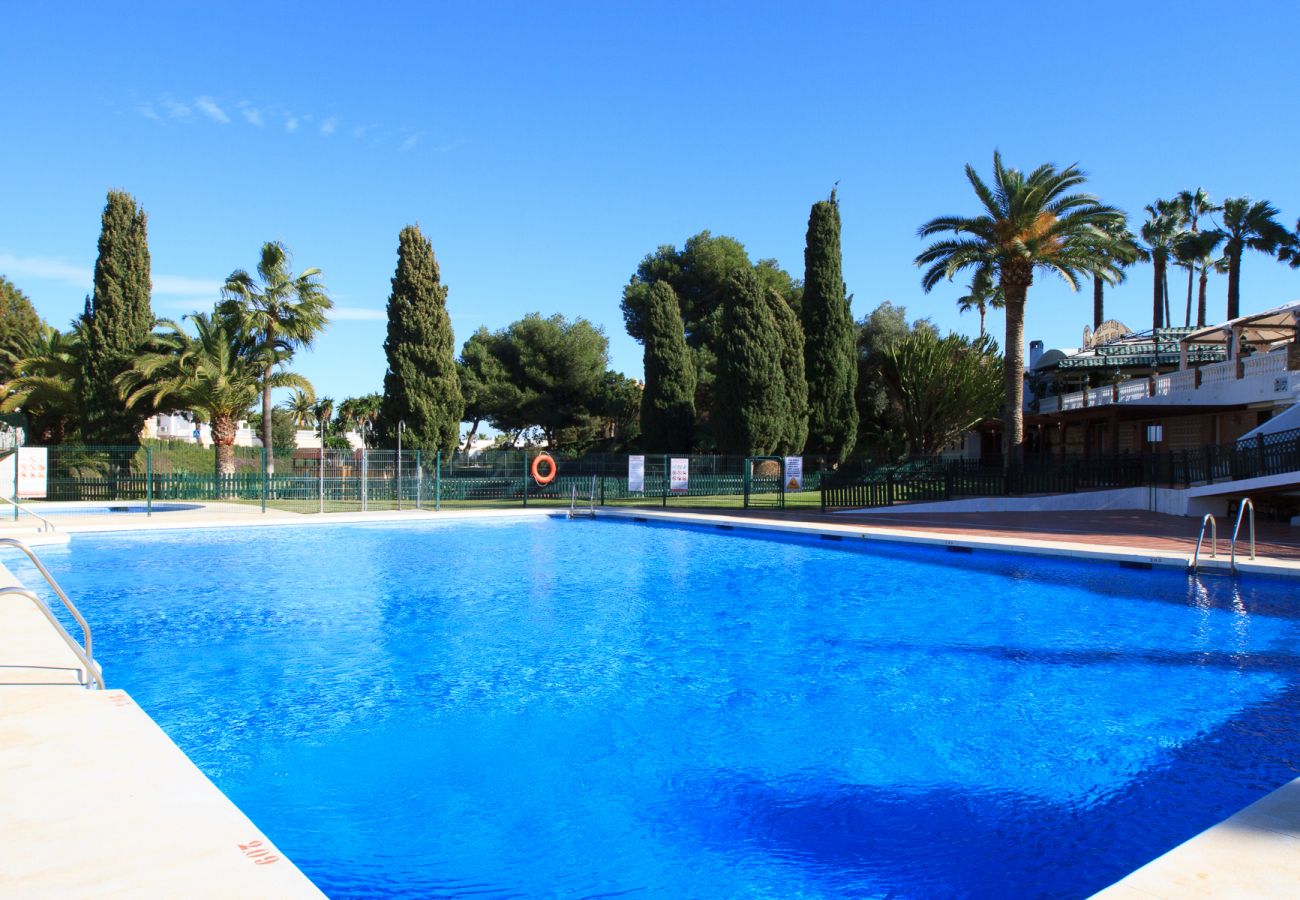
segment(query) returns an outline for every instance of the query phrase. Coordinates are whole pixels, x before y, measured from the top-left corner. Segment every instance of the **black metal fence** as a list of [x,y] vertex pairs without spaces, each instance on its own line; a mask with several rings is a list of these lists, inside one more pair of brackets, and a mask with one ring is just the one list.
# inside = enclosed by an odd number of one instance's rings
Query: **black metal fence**
[[911,502],[948,500],[958,498],[1062,493],[1129,487],[1183,487],[1223,480],[1233,481],[1300,471],[1300,428],[1223,445],[1210,445],[1191,450],[1032,460],[1007,467],[967,460],[922,459],[889,466],[846,466],[822,479],[822,509],[879,507]]

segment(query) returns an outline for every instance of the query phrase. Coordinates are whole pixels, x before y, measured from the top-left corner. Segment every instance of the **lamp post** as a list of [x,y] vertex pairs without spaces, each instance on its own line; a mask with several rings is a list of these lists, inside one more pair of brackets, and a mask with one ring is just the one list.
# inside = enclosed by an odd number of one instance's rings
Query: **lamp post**
[[401,464],[402,462],[402,438],[405,428],[405,421],[400,419],[397,434],[397,498],[396,509],[401,510],[402,476]]

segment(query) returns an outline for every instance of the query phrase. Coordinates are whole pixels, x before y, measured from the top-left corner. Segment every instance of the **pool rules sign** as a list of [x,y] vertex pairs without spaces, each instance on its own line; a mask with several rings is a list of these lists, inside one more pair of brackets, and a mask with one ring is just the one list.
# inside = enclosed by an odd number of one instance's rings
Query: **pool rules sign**
[[47,447],[19,447],[17,451],[4,459],[0,466],[0,489],[6,497],[21,499],[42,498],[47,497],[48,459]]
[[801,456],[790,456],[784,458],[785,474],[784,490],[788,492],[802,491],[803,477],[802,465],[803,461]]

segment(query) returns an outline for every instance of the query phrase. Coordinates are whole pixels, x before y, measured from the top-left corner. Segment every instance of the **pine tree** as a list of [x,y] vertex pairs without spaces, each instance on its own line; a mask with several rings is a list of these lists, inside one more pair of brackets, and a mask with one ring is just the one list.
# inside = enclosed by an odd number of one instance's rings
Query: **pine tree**
[[802,301],[802,322],[805,341],[805,368],[808,385],[808,451],[845,460],[857,441],[858,414],[854,400],[857,378],[856,332],[842,276],[839,206],[833,189],[830,198],[812,205],[806,238],[804,291]]
[[402,446],[421,450],[455,450],[459,439],[459,428],[464,406],[454,355],[454,335],[446,308],[447,287],[441,284],[439,270],[430,242],[416,226],[407,226],[400,232],[397,266],[388,303],[388,331],[384,346],[388,362],[377,430],[382,440],[391,445],[396,439],[399,422],[406,422]]
[[729,277],[723,299],[723,308],[717,344],[718,368],[712,416],[719,452],[746,455],[764,455],[772,453],[787,435],[789,405],[781,363],[784,343],[772,308],[752,271],[740,270]]
[[695,369],[686,341],[677,295],[667,282],[659,281],[651,286],[646,310],[644,354],[645,386],[641,401],[641,427],[643,448],[650,452],[685,452],[692,448],[695,411],[694,400],[696,385]]
[[147,243],[147,217],[128,193],[110,190],[103,214],[95,269],[93,295],[86,300],[83,317],[85,342],[81,389],[82,439],[89,444],[134,446],[144,422],[152,412],[144,406],[128,409],[113,381],[128,368],[149,339],[155,322],[151,306],[150,258]]
[[800,455],[804,449],[809,435],[809,422],[808,383],[805,376],[805,337],[798,318],[778,292],[768,289],[766,295],[782,342],[780,362],[785,393],[784,424],[780,441],[775,449],[783,455]]

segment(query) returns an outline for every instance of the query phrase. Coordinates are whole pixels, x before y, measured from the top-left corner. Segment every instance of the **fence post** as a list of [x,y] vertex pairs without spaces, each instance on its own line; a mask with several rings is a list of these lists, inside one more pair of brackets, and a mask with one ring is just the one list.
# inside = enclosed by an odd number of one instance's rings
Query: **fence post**
[[261,468],[262,474],[261,505],[262,514],[267,512],[267,499],[269,483],[269,476],[267,470],[267,460],[268,448],[264,446],[262,448],[262,464]]
[[893,473],[889,472],[886,476],[886,505],[890,506],[894,505],[895,494]]
[[18,507],[19,493],[18,487],[19,481],[19,457],[21,453],[21,448],[16,448],[14,455],[14,490],[13,495],[14,501],[13,518],[16,523],[19,516],[19,505]]
[[435,511],[440,511],[441,507],[441,451],[437,450],[435,460]]
[[422,482],[423,478],[422,459],[422,451],[417,448],[417,487],[416,508],[419,512],[422,508]]
[[146,445],[146,507],[147,517],[151,517],[152,511],[153,481],[152,471],[151,448]]
[[528,500],[528,486],[529,476],[527,451],[522,451],[523,467],[523,505],[526,509]]

